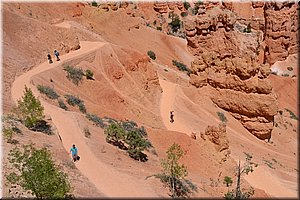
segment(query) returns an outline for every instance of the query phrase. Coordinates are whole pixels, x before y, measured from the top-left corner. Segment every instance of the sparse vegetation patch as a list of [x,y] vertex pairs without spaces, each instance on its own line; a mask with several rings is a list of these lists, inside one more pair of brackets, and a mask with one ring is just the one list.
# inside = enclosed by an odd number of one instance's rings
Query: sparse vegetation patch
[[78,106],[79,110],[83,113],[86,113],[86,109],[83,101],[78,97],[76,97],[72,95],[65,95],[66,100],[69,105],[74,106]]
[[223,112],[217,112],[217,116],[218,115],[220,120],[224,123],[228,122],[227,121],[227,119]]
[[286,108],[284,109],[288,112],[289,112],[291,120],[292,119],[298,120],[298,117],[290,110]]
[[72,66],[68,66],[70,65],[66,66],[62,69],[65,70],[67,73],[67,78],[71,81],[76,85],[77,85],[82,81],[82,77],[84,76],[83,70],[80,68],[76,68]]
[[184,64],[175,60],[172,60],[172,64],[177,67],[180,71],[186,71],[188,74],[189,75],[192,71]]
[[58,99],[59,95],[56,93],[54,89],[48,86],[38,85],[37,88],[40,92],[40,93],[45,94],[48,98],[53,99]]
[[106,126],[106,125],[102,119],[96,115],[88,113],[87,115],[86,113],[86,118],[91,121],[95,123],[95,125],[101,127],[101,128],[105,128]]

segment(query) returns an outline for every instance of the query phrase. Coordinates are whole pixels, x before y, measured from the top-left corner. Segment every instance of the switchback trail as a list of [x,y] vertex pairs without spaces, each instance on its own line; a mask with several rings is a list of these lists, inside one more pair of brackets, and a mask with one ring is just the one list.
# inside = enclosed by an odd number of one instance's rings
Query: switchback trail
[[[50,116],[58,131],[61,137],[63,145],[69,155],[69,150],[74,143],[77,146],[81,160],[75,163],[76,166],[84,176],[85,176],[95,185],[98,190],[108,197],[155,197],[154,193],[150,188],[146,186],[144,179],[137,179],[128,175],[118,171],[112,167],[105,164],[95,156],[84,141],[84,137],[76,120],[76,113],[64,110],[56,106],[50,104],[41,98],[40,97],[41,102],[44,107],[45,114]],[[47,70],[57,67],[71,60],[77,59],[93,52],[104,46],[105,42],[91,42],[83,41],[79,43],[81,47],[80,49],[61,56],[61,61],[50,64],[45,62],[35,67],[31,70],[16,78],[12,86],[12,98],[15,103],[23,96],[25,85],[29,88],[31,88],[35,96],[39,97],[41,96],[34,85],[30,82],[32,77]]]

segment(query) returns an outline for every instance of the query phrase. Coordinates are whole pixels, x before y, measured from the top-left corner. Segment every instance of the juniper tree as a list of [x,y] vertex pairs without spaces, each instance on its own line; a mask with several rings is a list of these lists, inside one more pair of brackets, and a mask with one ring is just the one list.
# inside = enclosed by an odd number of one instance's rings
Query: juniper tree
[[26,86],[25,85],[25,89],[24,96],[22,96],[22,99],[18,100],[18,108],[20,112],[21,118],[27,128],[34,128],[40,120],[41,121],[44,117],[44,108],[38,98],[36,98],[33,94],[32,90]]
[[[162,173],[153,175],[155,178],[159,178],[162,183],[169,189],[170,195],[173,198],[182,198],[189,197],[189,195],[195,191],[197,191],[197,186],[190,181],[184,178],[188,175],[187,167],[182,164],[181,166],[178,161],[182,157],[184,152],[178,144],[174,143],[167,151],[167,158],[162,160],[161,164],[163,169]],[[152,177],[150,176],[145,179]]]
[[24,145],[22,149],[17,147],[11,150],[8,157],[9,161],[12,165],[14,171],[10,173],[7,177],[8,183],[20,185],[24,189],[31,192],[34,196],[39,199],[52,198],[63,198],[69,192],[71,188],[68,179],[67,175],[63,172],[57,167],[52,159],[49,151],[45,148],[40,149],[36,149],[32,144],[28,145]]

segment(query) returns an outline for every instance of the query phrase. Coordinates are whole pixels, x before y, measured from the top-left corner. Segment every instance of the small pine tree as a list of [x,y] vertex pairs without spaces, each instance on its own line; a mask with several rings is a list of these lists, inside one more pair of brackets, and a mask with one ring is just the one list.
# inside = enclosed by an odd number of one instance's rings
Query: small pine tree
[[[162,160],[161,164],[163,168],[163,170],[161,174],[157,174],[153,175],[154,177],[159,178],[164,185],[169,188],[171,198],[180,198],[189,197],[189,195],[194,192],[192,191],[197,191],[197,186],[195,185],[190,181],[184,178],[188,175],[188,172],[186,166],[178,164],[179,159],[183,156],[183,151],[179,145],[174,143],[168,150],[167,153],[167,158]],[[149,178],[148,176],[146,179]]]
[[[252,156],[246,153],[246,161],[243,167],[240,165],[240,161],[237,167],[237,174],[236,172],[237,179],[236,188],[230,191],[229,191],[224,195],[225,199],[246,199],[251,197],[254,193],[254,191],[252,187],[249,191],[243,192],[241,190],[241,176],[248,173],[253,172],[253,166],[257,168],[257,164],[251,162]],[[225,182],[225,179],[224,180]]]
[[25,85],[25,90],[24,95],[21,100],[18,100],[18,108],[20,112],[21,118],[27,128],[35,128],[35,127],[39,121],[41,121],[44,117],[44,112],[43,114],[44,109],[39,100],[39,99],[34,96],[31,89],[26,87]]
[[231,177],[227,176],[225,176],[224,179],[223,184],[226,184],[226,188],[227,187],[231,186],[233,182]]
[[7,177],[7,181],[12,184],[18,184],[26,190],[31,191],[33,195],[35,195],[37,199],[54,198],[64,198],[71,188],[68,179],[67,175],[59,170],[57,166],[56,167],[53,160],[52,160],[50,152],[45,148],[41,149],[37,149],[31,144],[29,145],[24,145],[22,150],[20,152],[20,148],[16,147],[10,151],[8,159],[14,168],[14,172],[10,173]]

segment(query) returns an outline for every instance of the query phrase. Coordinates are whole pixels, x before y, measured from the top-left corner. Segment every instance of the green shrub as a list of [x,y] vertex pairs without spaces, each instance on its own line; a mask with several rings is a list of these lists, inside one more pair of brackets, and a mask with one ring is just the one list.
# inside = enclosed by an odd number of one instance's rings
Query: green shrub
[[169,24],[169,25],[171,28],[173,32],[177,32],[180,28],[181,27],[181,23],[182,23],[178,15],[177,14],[173,14],[175,15],[172,15],[172,20]]
[[67,98],[67,103],[72,106],[78,106],[79,110],[83,113],[86,113],[86,109],[84,103],[81,99],[78,98],[80,97],[76,97],[72,95],[65,95],[66,100]]
[[85,114],[86,113],[86,109],[84,104],[83,103],[83,102],[79,104],[78,107],[81,112]]
[[188,16],[188,13],[186,12],[181,12],[181,16],[184,17]]
[[88,113],[87,115],[86,113],[86,118],[91,121],[95,123],[97,127],[98,126],[102,128],[106,127],[106,126],[101,118],[96,115]]
[[107,142],[119,147],[120,148],[126,150],[130,157],[136,160],[145,161],[147,161],[147,155],[143,153],[144,150],[148,150],[149,148],[153,147],[151,143],[145,138],[147,135],[146,131],[145,131],[144,127],[139,128],[135,122],[131,121],[119,122],[115,120],[112,120],[112,123],[106,128],[104,132],[106,135],[106,140]]
[[93,1],[91,4],[92,6],[97,7],[98,5],[96,1]]
[[104,132],[106,135],[106,140],[108,143],[112,143],[116,145],[117,146],[122,146],[123,142],[122,142],[125,138],[125,131],[122,126],[118,123],[112,123],[106,128]]
[[147,160],[146,156],[141,152],[153,146],[151,144],[148,140],[144,139],[142,135],[135,131],[128,131],[126,135],[125,141],[128,145],[128,149],[127,152],[128,152],[130,157],[134,158],[136,160],[146,161]]
[[58,99],[59,95],[56,93],[54,89],[48,86],[46,86],[38,85],[37,88],[40,92],[41,93],[45,94],[48,98],[53,99]]
[[225,176],[224,179],[223,184],[226,184],[226,188],[227,187],[231,186],[233,182],[231,177],[227,176]]
[[36,126],[39,121],[43,120],[44,116],[44,108],[41,104],[41,103],[33,94],[31,89],[26,87],[25,85],[25,90],[24,95],[21,100],[18,100],[18,108],[20,112],[21,118],[21,119],[24,123],[26,127],[32,129]]
[[67,76],[68,80],[70,80],[76,85],[77,85],[82,81],[82,77],[84,76],[83,70],[81,68],[77,68],[70,66],[66,66],[62,69],[65,70],[67,72]]
[[227,121],[227,119],[225,115],[223,115],[225,114],[221,112],[217,112],[217,116],[218,115],[220,120],[224,123],[228,122]]
[[76,97],[72,95],[65,95],[65,97],[67,101],[68,104],[72,106],[75,106],[81,104],[83,101],[78,97]]
[[86,78],[90,80],[94,80],[93,76],[94,74],[91,70],[87,69],[85,72],[85,74]]
[[188,74],[189,76],[190,74],[192,71],[184,64],[175,60],[172,60],[172,64],[177,67],[180,71],[186,71]]
[[64,198],[71,188],[68,179],[67,174],[59,170],[52,159],[49,151],[45,148],[41,149],[37,149],[30,145],[24,145],[22,151],[20,148],[16,147],[10,151],[8,158],[10,162],[14,168],[14,172],[10,173],[7,177],[7,181],[12,184],[16,184],[21,186],[24,189],[31,192],[37,199],[60,198]]
[[290,110],[286,108],[284,109],[289,112],[291,120],[292,119],[298,120],[298,117]]
[[[188,172],[186,166],[182,165],[180,165],[178,161],[182,156],[183,158],[183,151],[180,146],[180,145],[174,143],[168,150],[166,153],[167,153],[167,158],[162,160],[161,164],[163,168],[162,173],[153,175],[155,178],[159,178],[162,183],[169,189],[170,195],[173,198],[184,198],[189,197],[189,195],[195,191],[197,191],[197,186],[190,181],[184,178],[188,175]],[[152,177],[150,176],[145,179]]]
[[191,7],[189,2],[184,1],[183,4],[185,9],[187,10]]
[[147,52],[147,55],[153,60],[157,59],[156,58],[156,56],[154,52],[150,50]]
[[62,99],[58,99],[58,101],[59,107],[65,110],[69,110],[68,109],[63,100]]
[[133,131],[137,133],[143,137],[146,137],[147,135],[147,134],[144,127],[142,125],[141,128],[138,128],[137,124],[133,121],[121,121],[120,123],[124,130],[128,132]]

